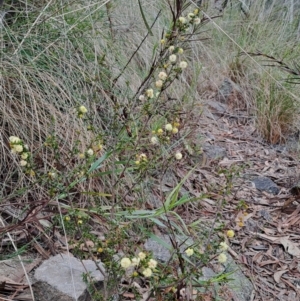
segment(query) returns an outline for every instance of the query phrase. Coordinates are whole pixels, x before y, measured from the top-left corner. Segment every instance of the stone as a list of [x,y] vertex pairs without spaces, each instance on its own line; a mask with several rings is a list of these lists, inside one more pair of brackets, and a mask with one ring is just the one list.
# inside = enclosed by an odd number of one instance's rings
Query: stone
[[[161,235],[163,236],[159,237],[168,247],[168,248],[155,240],[151,238],[146,241],[144,245],[145,249],[148,251],[153,252],[153,257],[158,260],[162,262],[166,262],[170,260],[171,256],[171,251],[169,250],[173,250],[173,247],[170,239],[168,235]],[[177,242],[180,246],[181,251],[184,252],[184,250],[191,246],[193,243],[191,239],[186,240],[186,238],[178,236],[176,238]]]
[[[232,257],[227,252],[227,262],[223,265],[222,270],[226,273],[231,273],[228,277],[230,280],[226,285],[232,293],[236,298],[235,300],[244,301],[250,301],[251,295],[254,288],[251,282],[242,272],[238,265],[234,261]],[[153,251],[153,257],[163,262],[168,262],[171,257],[171,252],[169,251],[173,249],[170,239],[168,235],[163,235],[159,237],[163,242],[163,243],[168,245],[168,248],[162,244],[151,238],[147,240],[144,246],[147,251]],[[212,269],[207,267],[202,267],[202,277],[198,280],[203,280],[207,281],[218,275]],[[191,239],[185,240],[187,239],[178,235],[177,239],[178,243],[184,243],[181,247],[182,252],[188,247],[192,245],[193,243]],[[217,289],[217,285],[215,288]]]
[[226,273],[233,273],[228,277],[233,280],[228,282],[228,286],[236,297],[236,300],[243,301],[250,301],[251,299],[252,292],[254,289],[252,282],[245,276],[239,267],[234,261],[232,257],[228,254],[227,253],[228,260],[225,265],[225,269]]
[[[91,260],[83,260],[81,261],[71,255],[63,254],[59,254],[52,257],[42,263],[36,270],[34,274],[35,282],[33,286],[34,293],[36,297],[36,301],[48,301],[52,300],[65,301],[71,301],[75,300],[82,301],[92,300],[87,289],[87,285],[83,280],[83,274],[89,273],[95,283],[96,286],[100,287],[104,280],[104,276],[98,268],[95,262]],[[102,271],[105,271],[102,262],[97,262]]]
[[206,103],[210,108],[214,110],[214,112],[218,114],[223,115],[228,111],[228,109],[227,105],[222,103],[215,100],[208,100]]
[[215,160],[216,159],[221,159],[227,156],[226,148],[215,145],[209,145],[207,144],[203,146],[203,150],[205,154],[206,154],[208,158]]
[[229,97],[233,91],[233,86],[232,82],[229,78],[225,78],[219,89],[217,94],[215,98],[216,98],[217,101],[221,102],[226,103]]
[[257,177],[251,180],[255,184],[255,188],[261,191],[266,191],[264,192],[270,193],[276,195],[278,194],[280,190],[278,186],[270,179],[266,177]]
[[[227,252],[227,262],[223,266],[222,270],[227,274],[229,273],[228,279],[230,279],[226,286],[230,291],[235,298],[232,300],[246,301],[250,301],[251,299],[252,292],[254,289],[252,282],[243,274],[239,267],[234,261],[232,257]],[[202,272],[203,276],[199,279],[207,281],[219,275],[219,274],[215,273],[212,269],[207,267],[203,267]],[[218,291],[218,285],[214,281],[215,285],[215,290]]]

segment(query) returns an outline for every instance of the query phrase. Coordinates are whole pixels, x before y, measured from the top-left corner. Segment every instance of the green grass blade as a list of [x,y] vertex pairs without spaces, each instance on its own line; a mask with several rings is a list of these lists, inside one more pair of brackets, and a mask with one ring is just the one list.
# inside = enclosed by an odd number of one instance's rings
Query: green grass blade
[[106,152],[104,155],[99,158],[93,163],[88,171],[88,174],[92,172],[100,166],[102,162],[108,158],[112,153],[113,152]]
[[146,18],[145,17],[144,10],[143,12],[142,6],[140,0],[138,0],[140,10],[141,14],[142,17],[145,25],[150,35],[153,36],[153,34],[150,27],[147,22]]

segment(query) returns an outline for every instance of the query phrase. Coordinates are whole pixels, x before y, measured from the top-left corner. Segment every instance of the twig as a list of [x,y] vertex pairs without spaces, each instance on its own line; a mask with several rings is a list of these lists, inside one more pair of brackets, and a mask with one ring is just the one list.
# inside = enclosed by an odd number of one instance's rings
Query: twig
[[[25,276],[29,286],[30,291],[32,298],[33,301],[35,301],[34,295],[33,291],[32,286],[29,279],[28,274],[22,260],[21,256],[19,254],[17,255],[22,267]],[[17,248],[12,237],[9,232],[6,232],[6,234],[9,238],[13,246],[13,247],[17,254],[18,253],[18,249]],[[0,215],[0,221],[3,227],[5,226],[5,225]]]

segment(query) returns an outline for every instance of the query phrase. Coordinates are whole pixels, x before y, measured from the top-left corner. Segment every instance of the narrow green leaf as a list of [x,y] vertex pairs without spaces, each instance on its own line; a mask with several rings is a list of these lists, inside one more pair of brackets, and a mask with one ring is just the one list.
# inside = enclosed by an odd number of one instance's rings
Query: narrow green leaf
[[143,20],[148,31],[151,36],[153,36],[153,34],[149,25],[148,24],[144,14],[140,0],[138,0],[139,6]]
[[149,218],[149,219],[159,226],[163,228],[166,228],[166,225],[164,224],[156,218],[151,218],[153,217]]
[[[189,230],[187,228],[185,223],[182,219],[176,212],[173,211],[169,212],[177,217],[177,219],[181,222],[183,229],[187,232],[185,233],[189,233]],[[180,228],[178,226],[178,230],[183,234],[184,234]],[[176,223],[173,224],[176,225]]]
[[158,210],[158,211],[162,209],[167,211],[172,210],[170,209],[174,208],[174,205],[178,199],[178,196],[180,189],[185,181],[187,180],[190,175],[195,169],[196,167],[192,168],[187,174],[181,181],[171,192],[168,196],[165,202],[163,207]]
[[108,152],[106,153],[95,161],[91,166],[89,170],[88,169],[88,174],[92,172],[100,166],[102,162],[108,158],[112,153],[113,152]]
[[111,197],[112,195],[110,194],[98,192],[92,191],[82,191],[79,193],[84,194],[95,196],[100,196],[109,197],[107,196]]

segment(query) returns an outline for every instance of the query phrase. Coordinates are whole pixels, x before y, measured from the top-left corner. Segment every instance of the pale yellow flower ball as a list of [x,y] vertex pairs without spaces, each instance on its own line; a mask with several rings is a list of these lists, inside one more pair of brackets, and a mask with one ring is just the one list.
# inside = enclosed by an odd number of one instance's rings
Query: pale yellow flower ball
[[14,145],[13,149],[14,147],[14,149],[17,153],[21,153],[23,150],[23,146],[21,145]]
[[225,243],[227,242],[221,242],[219,248],[221,251],[226,251],[228,248],[229,246]]
[[162,81],[166,80],[167,76],[167,74],[166,73],[162,71],[162,73],[161,71],[158,75],[159,79],[164,80]]
[[142,161],[147,161],[147,155],[143,153],[139,155],[139,159]]
[[146,258],[146,254],[143,252],[139,252],[138,257],[141,259],[139,260],[144,260]]
[[82,105],[82,106],[79,107],[79,112],[83,113],[83,114],[87,113],[87,108],[86,107]]
[[172,132],[173,134],[177,134],[178,132],[178,128],[174,127],[173,126]]
[[155,136],[151,137],[151,141],[150,139],[151,143],[151,144],[155,145],[159,144],[159,139],[156,137]]
[[152,270],[150,268],[146,268],[142,273],[145,277],[151,277],[152,273]]
[[161,80],[157,80],[155,84],[155,85],[157,88],[161,88],[163,85],[163,81]]
[[185,252],[188,257],[192,256],[194,254],[194,250],[192,248],[188,248]]
[[34,177],[35,176],[35,172],[33,170],[29,170],[31,171],[28,171],[28,173],[30,177]]
[[189,13],[187,17],[189,21],[193,19],[195,16],[193,13]]
[[20,163],[21,166],[23,167],[27,165],[27,161],[23,160],[21,160]]
[[28,153],[22,153],[21,156],[22,159],[25,160],[28,158]]
[[53,179],[57,177],[55,176],[58,175],[54,172],[49,172],[48,174],[49,178]]
[[131,266],[131,261],[130,259],[125,257],[126,258],[122,258],[122,261],[121,259],[120,264],[122,268],[126,269]]
[[154,93],[153,89],[147,89],[145,94],[146,94],[147,97],[151,99],[152,98],[154,97]]
[[93,148],[92,150],[91,148],[87,150],[87,154],[90,156],[92,156],[94,153]]
[[179,66],[182,70],[183,69],[187,68],[187,64],[188,66],[187,62],[183,61],[182,60],[179,64]]
[[79,159],[84,159],[85,157],[86,156],[82,153],[81,152],[78,156]]
[[139,98],[140,101],[144,101],[145,100],[145,96],[144,95],[140,95]]
[[229,238],[233,238],[235,234],[233,230],[229,230],[227,231],[227,235]]
[[158,135],[162,135],[163,134],[163,130],[162,129],[158,129],[157,132]]
[[177,152],[175,155],[176,160],[181,160],[183,156],[182,155],[180,152]]
[[218,256],[218,261],[221,263],[225,263],[227,261],[227,257],[226,254],[222,253]]
[[193,23],[196,25],[200,24],[201,21],[199,17],[195,17],[197,18],[194,18]]
[[170,62],[174,63],[174,61],[175,63],[177,58],[175,54],[173,54],[169,56],[169,58]]
[[157,265],[157,261],[153,259],[150,259],[148,263],[148,267],[152,269],[155,269]]
[[170,50],[168,51],[172,53],[174,51],[175,47],[173,45],[171,46],[170,46],[168,50]]
[[163,39],[161,39],[160,42],[162,45],[165,44],[165,40]]
[[179,48],[178,50],[178,54],[183,54],[184,51],[183,48]]
[[165,127],[165,129],[168,131],[172,131],[173,127],[172,124],[168,123],[170,124],[166,124]]
[[95,145],[94,144],[93,149],[95,151],[101,151],[103,149],[103,145],[100,143],[99,143]]
[[132,257],[131,263],[132,261],[131,265],[134,266],[138,266],[140,262],[140,258],[138,258],[134,257],[133,259]]
[[185,17],[179,17],[179,22],[183,24],[185,24],[187,21]]
[[22,140],[21,139],[15,136],[10,136],[9,139],[10,142],[13,143],[18,143]]

